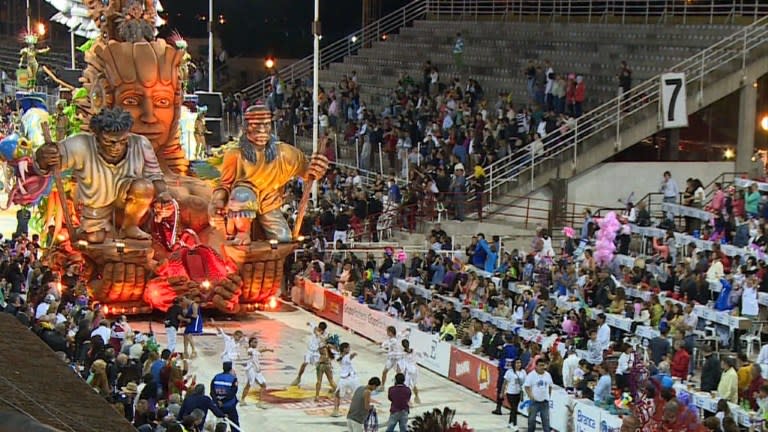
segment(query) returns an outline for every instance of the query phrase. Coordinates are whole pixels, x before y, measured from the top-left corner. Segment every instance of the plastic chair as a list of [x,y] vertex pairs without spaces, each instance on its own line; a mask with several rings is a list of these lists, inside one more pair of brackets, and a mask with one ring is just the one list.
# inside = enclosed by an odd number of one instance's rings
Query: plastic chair
[[747,357],[752,357],[752,347],[756,342],[759,348],[761,344],[761,335],[764,322],[760,321],[755,321],[750,329],[746,335],[740,337],[740,343],[746,343],[746,353]]
[[392,218],[390,214],[385,214],[380,217],[377,222],[377,227],[376,227],[378,234],[380,240],[387,238],[392,238]]

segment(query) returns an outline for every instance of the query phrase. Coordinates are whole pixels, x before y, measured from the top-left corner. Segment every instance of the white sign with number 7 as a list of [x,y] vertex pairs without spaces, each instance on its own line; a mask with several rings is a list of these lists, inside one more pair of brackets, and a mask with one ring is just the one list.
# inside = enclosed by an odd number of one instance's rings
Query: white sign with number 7
[[685,73],[666,73],[661,75],[660,104],[661,102],[660,114],[662,118],[661,124],[664,129],[673,128],[680,128],[688,126],[687,100]]

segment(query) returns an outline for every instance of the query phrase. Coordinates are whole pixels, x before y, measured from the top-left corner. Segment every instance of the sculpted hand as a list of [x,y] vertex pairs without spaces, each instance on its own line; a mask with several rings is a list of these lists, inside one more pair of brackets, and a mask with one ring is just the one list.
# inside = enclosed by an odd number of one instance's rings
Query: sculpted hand
[[227,278],[213,284],[212,289],[212,296],[211,301],[216,308],[226,313],[235,313],[239,311],[240,305],[239,306],[240,295],[242,291],[242,280],[239,275],[235,274],[227,275]]
[[57,144],[45,144],[36,151],[36,161],[41,170],[47,171],[59,166],[61,162],[61,157]]
[[325,155],[318,154],[312,155],[306,177],[317,180],[322,178],[327,170],[329,165],[329,162]]
[[227,199],[226,195],[227,194],[220,190],[213,193],[211,201],[209,205],[209,212],[211,216],[226,216],[226,207]]

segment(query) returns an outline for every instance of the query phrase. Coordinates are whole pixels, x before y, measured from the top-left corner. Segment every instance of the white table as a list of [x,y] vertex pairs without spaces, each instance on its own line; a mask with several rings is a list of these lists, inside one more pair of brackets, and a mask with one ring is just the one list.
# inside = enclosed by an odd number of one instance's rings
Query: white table
[[699,219],[705,221],[709,221],[714,215],[708,211],[702,209],[676,204],[664,202],[661,205],[662,210],[666,212],[670,212],[676,216],[685,216]]
[[758,182],[753,180],[741,178],[734,178],[734,184],[738,187],[745,188],[749,188],[753,184],[758,184],[758,190],[762,192],[768,192],[768,183],[762,182]]

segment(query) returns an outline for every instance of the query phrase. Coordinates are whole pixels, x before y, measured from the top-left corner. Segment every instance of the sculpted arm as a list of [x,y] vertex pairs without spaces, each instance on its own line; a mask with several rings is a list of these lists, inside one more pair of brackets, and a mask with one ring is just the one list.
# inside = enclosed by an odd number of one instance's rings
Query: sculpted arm
[[229,194],[237,176],[238,160],[238,151],[230,151],[225,154],[221,168],[221,174],[218,185],[213,192],[211,200],[212,213],[219,213],[223,211],[229,198]]

